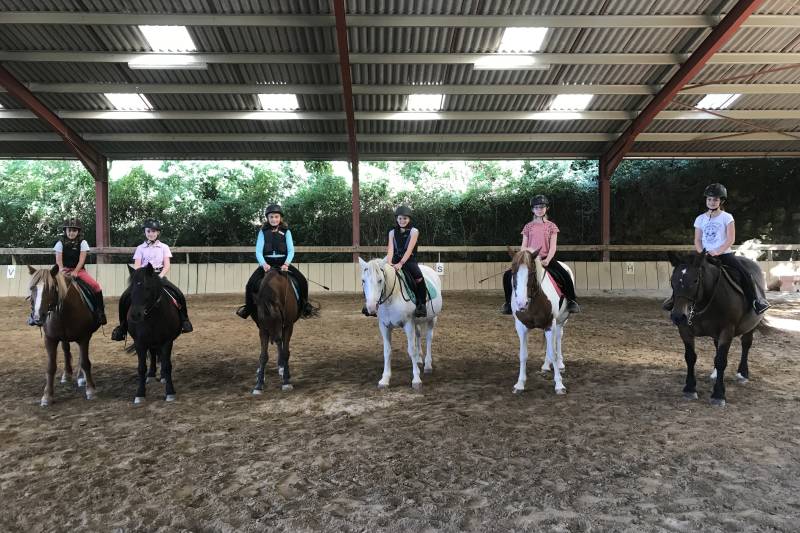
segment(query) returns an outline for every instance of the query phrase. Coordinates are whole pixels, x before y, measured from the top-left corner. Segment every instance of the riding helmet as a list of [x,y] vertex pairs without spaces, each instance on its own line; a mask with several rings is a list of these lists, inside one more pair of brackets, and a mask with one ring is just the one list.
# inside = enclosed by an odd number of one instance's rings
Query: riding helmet
[[405,216],[411,218],[412,216],[412,211],[409,207],[402,205],[396,208],[394,213],[395,217],[400,216]]
[[143,230],[148,228],[157,231],[161,231],[161,223],[157,220],[152,218],[148,218],[143,222],[142,227]]
[[703,193],[704,197],[718,197],[722,200],[725,200],[727,197],[727,190],[725,186],[720,183],[712,183],[705,188]]
[[66,230],[68,228],[74,228],[80,230],[82,229],[82,223],[80,219],[73,217],[74,218],[69,218],[64,221],[62,225],[62,229]]
[[537,195],[532,197],[530,201],[530,205],[532,208],[537,205],[543,205],[549,207],[550,205],[549,199],[544,195]]
[[270,204],[265,208],[264,213],[264,217],[266,217],[270,214],[273,213],[277,213],[281,215],[281,216],[285,216],[280,205],[278,204]]

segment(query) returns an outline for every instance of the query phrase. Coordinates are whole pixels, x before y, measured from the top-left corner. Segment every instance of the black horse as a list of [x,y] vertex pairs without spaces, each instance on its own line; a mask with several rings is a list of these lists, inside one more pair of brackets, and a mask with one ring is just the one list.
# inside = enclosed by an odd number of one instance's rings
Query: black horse
[[173,401],[177,398],[172,381],[172,371],[171,354],[174,340],[181,334],[181,321],[177,303],[165,290],[158,275],[150,264],[144,267],[135,270],[129,266],[131,305],[127,314],[128,330],[134,341],[134,348],[138,356],[138,387],[134,401],[135,405],[144,402],[146,393],[148,350],[153,358],[151,366],[153,376],[156,357],[161,363],[161,373],[165,387],[165,401]]
[[[712,405],[725,406],[724,372],[727,366],[728,352],[733,338],[741,336],[742,352],[737,375],[740,382],[745,382],[749,379],[748,354],[752,344],[754,330],[760,325],[763,315],[757,314],[737,284],[747,280],[735,280],[736,273],[724,273],[719,261],[705,252],[683,256],[671,256],[670,260],[674,268],[671,279],[674,303],[670,316],[673,323],[677,326],[685,347],[685,358],[687,366],[686,382],[683,391],[686,399],[698,399],[694,369],[697,357],[695,350],[695,337],[712,337],[716,350],[714,365],[716,378],[711,399]],[[762,291],[764,287],[763,275],[757,263],[745,258],[738,258]]]

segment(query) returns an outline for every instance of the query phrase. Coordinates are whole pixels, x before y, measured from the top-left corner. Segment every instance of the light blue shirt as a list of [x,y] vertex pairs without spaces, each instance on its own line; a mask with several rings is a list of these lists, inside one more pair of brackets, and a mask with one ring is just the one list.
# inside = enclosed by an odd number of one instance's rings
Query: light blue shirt
[[[277,253],[273,250],[272,254],[268,257],[275,258],[281,258],[285,257],[284,263],[288,265],[292,262],[294,255],[294,249],[291,231],[287,229],[285,232],[285,237],[287,248],[287,252],[286,256]],[[263,257],[264,237],[264,232],[259,230],[256,245],[256,256],[260,265],[267,264],[264,255]]]

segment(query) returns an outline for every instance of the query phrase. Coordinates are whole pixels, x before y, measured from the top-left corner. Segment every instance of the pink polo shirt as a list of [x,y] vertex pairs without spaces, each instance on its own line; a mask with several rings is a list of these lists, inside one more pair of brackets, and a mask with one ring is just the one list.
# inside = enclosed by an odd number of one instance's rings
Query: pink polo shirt
[[142,267],[151,264],[156,270],[163,268],[164,264],[164,258],[171,258],[172,256],[169,246],[157,240],[151,244],[147,241],[137,247],[133,256],[134,260],[139,259]]
[[559,232],[557,225],[550,221],[545,221],[541,223],[534,223],[532,220],[523,227],[521,234],[527,238],[527,247],[533,250],[539,249],[539,257],[544,258],[548,256],[551,236]]

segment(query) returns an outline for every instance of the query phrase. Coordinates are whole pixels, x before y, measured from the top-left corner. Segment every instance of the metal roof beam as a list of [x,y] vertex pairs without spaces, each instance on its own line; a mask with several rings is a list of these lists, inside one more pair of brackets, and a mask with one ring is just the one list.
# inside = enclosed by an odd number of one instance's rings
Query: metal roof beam
[[628,150],[630,150],[636,140],[655,118],[670,102],[678,94],[679,90],[695,77],[707,63],[724,54],[716,54],[733,36],[739,28],[758,7],[763,4],[764,0],[739,0],[733,8],[704,40],[659,92],[625,131],[603,155],[600,160],[601,169],[610,178]]
[[[342,94],[341,85],[314,85],[308,84],[290,85],[226,84],[142,84],[106,83],[33,83],[25,84],[31,92],[77,94],[86,93],[126,92],[148,94],[256,94],[283,93],[306,94]],[[353,85],[353,94],[426,94],[434,90],[446,94],[476,95],[489,94],[541,94],[545,95],[590,93],[595,94],[654,95],[661,89],[662,85],[644,85],[638,84],[618,85],[604,84],[564,85],[518,85],[504,84],[480,85],[476,84],[424,86],[414,85],[361,85]],[[800,94],[800,83],[769,83],[761,84],[752,83],[748,84],[715,84],[698,87],[683,87],[679,94],[713,94],[733,92],[743,94]],[[0,92],[6,91],[0,86]]]
[[[195,63],[228,64],[326,64],[339,63],[338,54],[278,54],[256,53],[192,53],[182,54],[55,51],[0,51],[0,61],[15,62],[76,62],[99,63],[126,63],[132,61],[146,61],[154,56],[192,57]],[[684,63],[688,58],[688,54],[651,53],[542,53],[538,54],[515,54],[521,57],[532,57],[537,65],[565,64],[586,65],[611,64],[630,65],[675,65]],[[350,54],[350,64],[472,64],[478,61],[490,61],[497,57],[507,57],[511,54],[441,53],[391,53],[381,54],[370,53],[366,54]],[[800,53],[746,52],[717,53],[708,60],[707,64],[800,64]]]
[[[693,15],[479,15],[363,15],[349,14],[347,18],[349,27],[478,27],[483,28],[526,27],[531,26],[561,28],[658,28],[665,27],[688,28],[701,28],[717,26],[723,16]],[[153,14],[19,11],[3,13],[0,24],[115,25],[172,25],[195,26],[248,26],[271,27],[335,27],[335,18],[331,15],[223,15],[201,14]],[[800,27],[800,15],[755,15],[743,25],[750,27]]]
[[[488,134],[359,134],[359,143],[477,143],[500,142],[608,142],[618,139],[619,133],[540,133],[518,134],[492,133]],[[314,142],[345,143],[349,140],[347,134],[282,134],[218,133],[86,133],[82,135],[86,140],[100,142],[278,142]],[[745,132],[717,132],[643,133],[638,136],[637,141],[646,142],[687,142],[706,141],[710,142],[767,141],[784,141],[798,143],[797,139],[780,132]],[[0,141],[13,142],[48,142],[57,141],[61,138],[56,134],[36,132],[2,132],[0,136]]]
[[[304,120],[339,121],[346,118],[346,113],[341,111],[326,112],[317,111],[284,112],[262,111],[189,111],[177,110],[165,111],[64,110],[53,112],[62,119],[103,120],[235,120],[258,121],[289,121]],[[604,110],[599,111],[564,112],[556,111],[466,111],[410,112],[362,111],[354,113],[354,120],[397,121],[493,120],[555,121],[576,120],[632,120],[639,114],[636,110]],[[699,110],[666,110],[659,113],[654,120],[722,120],[726,118],[745,120],[800,120],[800,109],[789,110],[767,109],[741,110],[736,109],[710,113]],[[33,112],[23,109],[0,109],[0,119],[35,119]]]

